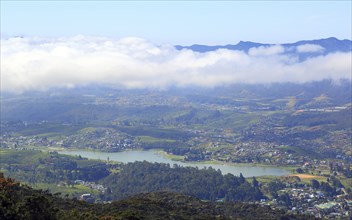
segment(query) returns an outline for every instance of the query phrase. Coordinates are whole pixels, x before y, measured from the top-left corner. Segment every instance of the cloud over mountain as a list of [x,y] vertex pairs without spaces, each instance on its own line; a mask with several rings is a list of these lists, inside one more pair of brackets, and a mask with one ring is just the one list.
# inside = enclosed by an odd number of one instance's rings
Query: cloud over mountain
[[264,46],[254,47],[249,49],[248,54],[252,56],[265,56],[276,55],[284,53],[285,49],[283,46],[279,45],[276,45],[272,46]]
[[305,45],[301,45],[297,46],[296,51],[299,53],[319,53],[324,51],[326,49],[322,47],[322,46],[314,44],[303,44]]
[[[69,38],[46,39],[42,38],[13,38],[1,39],[1,87],[2,91],[19,92],[30,90],[45,90],[51,88],[73,87],[94,84],[132,88],[166,88],[170,86],[198,86],[211,87],[240,82],[245,83],[298,82],[303,82],[328,78],[335,79],[346,78],[351,79],[351,52],[337,52],[310,58],[304,61],[299,61],[296,56],[284,53],[285,48],[280,45],[252,48],[248,52],[223,49],[201,53],[187,49],[177,50],[173,45],[156,45],[141,38],[129,38],[117,39],[98,37],[76,36]],[[314,46],[306,45],[296,51],[305,52],[320,49]]]

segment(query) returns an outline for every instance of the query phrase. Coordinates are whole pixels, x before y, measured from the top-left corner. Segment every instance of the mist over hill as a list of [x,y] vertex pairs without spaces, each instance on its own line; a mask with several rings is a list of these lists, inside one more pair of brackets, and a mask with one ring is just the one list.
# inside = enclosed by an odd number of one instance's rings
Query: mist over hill
[[102,37],[76,36],[75,37],[55,38],[22,37],[1,39],[2,48],[1,53],[1,88],[1,92],[21,93],[27,91],[46,91],[53,89],[82,87],[96,85],[105,87],[129,89],[152,89],[163,90],[175,87],[180,89],[194,87],[213,88],[242,83],[248,84],[293,83],[303,83],[328,79],[338,81],[342,79],[351,79],[351,41],[331,38],[276,45],[250,42],[240,42],[235,45],[215,46],[199,45],[185,46],[157,45],[144,39],[134,37],[118,39]]

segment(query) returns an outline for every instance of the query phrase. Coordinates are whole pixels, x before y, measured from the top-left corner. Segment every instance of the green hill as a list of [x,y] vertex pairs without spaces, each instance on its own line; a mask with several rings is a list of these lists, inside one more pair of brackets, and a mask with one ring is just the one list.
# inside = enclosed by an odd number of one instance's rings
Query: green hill
[[62,198],[57,195],[52,195],[46,191],[36,190],[23,185],[11,179],[5,178],[0,174],[0,219],[34,219],[38,220],[63,219],[149,219],[249,219],[309,219],[305,216],[298,216],[286,214],[283,211],[273,210],[268,207],[262,207],[257,205],[238,202],[232,203],[226,203],[220,202],[216,203],[203,201],[192,197],[180,194],[167,192],[157,192],[142,194],[123,200],[113,202],[109,204],[91,204],[86,202],[75,200]]

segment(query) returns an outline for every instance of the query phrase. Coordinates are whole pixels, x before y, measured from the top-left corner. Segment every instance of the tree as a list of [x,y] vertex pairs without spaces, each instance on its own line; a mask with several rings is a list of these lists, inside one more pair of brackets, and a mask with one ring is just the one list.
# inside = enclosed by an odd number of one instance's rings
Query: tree
[[253,187],[257,188],[259,186],[259,182],[257,181],[255,177],[253,177],[252,183]]
[[302,168],[298,168],[297,167],[296,172],[300,174],[304,173],[304,170]]
[[242,173],[241,172],[239,177],[240,179],[239,178],[240,183],[244,183],[246,181]]
[[321,188],[320,187],[320,184],[317,180],[313,179],[311,181],[312,188],[317,189]]
[[279,195],[278,200],[284,202],[286,206],[290,206],[292,205],[290,196],[286,193]]

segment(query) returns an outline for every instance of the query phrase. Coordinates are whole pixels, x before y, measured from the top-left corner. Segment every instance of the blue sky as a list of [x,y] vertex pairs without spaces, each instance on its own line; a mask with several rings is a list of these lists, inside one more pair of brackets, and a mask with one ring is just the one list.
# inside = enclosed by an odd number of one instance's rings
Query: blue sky
[[196,44],[234,44],[241,40],[268,43],[277,43],[294,42],[299,40],[324,38],[333,36],[342,39],[351,39],[351,1],[285,1],[281,2],[275,1],[171,1],[135,1],[129,2],[115,1],[1,1],[1,33],[10,36],[16,35],[50,37],[64,37],[78,35],[104,36],[117,38],[126,37],[139,37],[147,39],[155,43],[166,44],[164,43],[185,45]]

